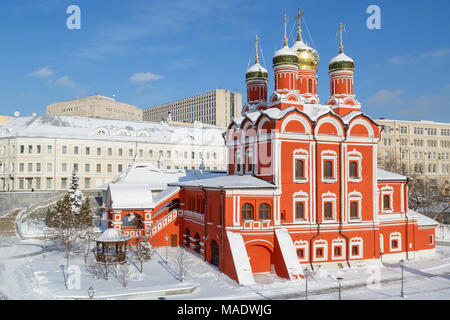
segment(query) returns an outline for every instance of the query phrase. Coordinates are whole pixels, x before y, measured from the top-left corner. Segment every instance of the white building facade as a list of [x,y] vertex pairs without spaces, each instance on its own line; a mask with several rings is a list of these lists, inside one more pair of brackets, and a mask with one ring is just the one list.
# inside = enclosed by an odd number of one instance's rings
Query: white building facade
[[127,121],[65,116],[48,116],[21,117],[8,120],[0,128],[0,191],[54,191],[65,190],[69,187],[71,174],[75,170],[80,178],[80,187],[84,190],[91,190],[112,180],[136,161],[146,161],[161,169],[198,169],[201,165],[207,170],[226,170],[226,156],[222,134],[225,129],[220,127],[200,124],[178,126],[165,123],[154,123],[138,121]]

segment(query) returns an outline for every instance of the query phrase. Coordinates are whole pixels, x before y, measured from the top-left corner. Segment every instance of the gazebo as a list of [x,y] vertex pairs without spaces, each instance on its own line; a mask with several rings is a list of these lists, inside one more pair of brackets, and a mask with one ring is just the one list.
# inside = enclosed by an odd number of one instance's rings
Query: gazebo
[[125,236],[118,230],[113,228],[109,228],[101,235],[95,240],[97,247],[96,259],[98,262],[107,264],[124,263],[126,262],[126,258],[127,242],[131,238]]

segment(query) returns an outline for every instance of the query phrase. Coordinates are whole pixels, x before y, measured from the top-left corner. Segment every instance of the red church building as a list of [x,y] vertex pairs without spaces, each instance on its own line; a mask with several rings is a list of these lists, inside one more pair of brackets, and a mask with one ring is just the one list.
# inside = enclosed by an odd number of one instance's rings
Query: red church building
[[228,174],[205,176],[204,178],[173,183],[163,192],[152,198],[150,192],[141,189],[142,197],[149,196],[150,202],[140,201],[141,206],[122,208],[108,204],[110,226],[122,230],[122,218],[131,212],[141,217],[141,228],[150,235],[153,246],[184,245],[239,283],[251,284],[255,273],[274,272],[279,276],[290,279],[300,278],[305,267],[315,269],[320,266],[337,267],[350,267],[362,261],[385,259],[415,259],[433,254],[436,222],[408,209],[408,188],[409,178],[377,168],[377,145],[380,135],[380,126],[362,111],[353,91],[355,62],[343,52],[342,37],[338,55],[329,62],[330,96],[325,105],[319,104],[317,89],[318,52],[302,41],[300,19],[298,19],[297,41],[289,48],[285,30],[284,46],[275,53],[273,59],[274,91],[268,96],[268,72],[259,62],[257,49],[255,63],[246,72],[247,102],[243,109],[243,117],[234,119],[229,125],[224,138],[228,152]]

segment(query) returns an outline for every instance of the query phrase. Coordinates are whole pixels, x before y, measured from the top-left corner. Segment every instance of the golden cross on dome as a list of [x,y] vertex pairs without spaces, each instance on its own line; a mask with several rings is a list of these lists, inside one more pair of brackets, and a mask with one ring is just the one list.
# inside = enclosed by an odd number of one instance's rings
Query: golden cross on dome
[[304,12],[301,11],[301,8],[298,9],[298,15],[294,18],[298,21],[297,36],[297,41],[301,41],[301,17],[304,16]]
[[255,59],[255,63],[258,63],[259,62],[258,51],[258,41],[261,39],[257,36],[259,35],[256,35],[255,44],[256,54]]
[[284,23],[284,46],[287,46],[287,22],[289,18],[288,18],[286,14],[285,13],[283,21]]
[[340,38],[339,53],[343,53],[343,49],[342,36],[342,30],[346,31],[345,30],[345,25],[342,24],[342,22],[340,22],[340,25],[338,29],[336,30],[340,32]]

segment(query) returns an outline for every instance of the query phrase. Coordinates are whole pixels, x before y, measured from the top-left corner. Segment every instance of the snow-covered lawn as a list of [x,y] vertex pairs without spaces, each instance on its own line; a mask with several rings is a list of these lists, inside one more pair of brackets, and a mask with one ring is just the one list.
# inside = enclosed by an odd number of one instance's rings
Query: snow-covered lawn
[[[43,241],[39,240],[23,240],[12,238],[0,238],[0,294],[10,299],[84,299],[88,298],[87,289],[92,286],[95,290],[95,298],[104,299],[156,299],[163,297],[167,299],[304,299],[305,287],[305,280],[289,281],[272,274],[255,275],[256,284],[249,286],[241,286],[223,274],[216,268],[203,262],[203,258],[189,251],[185,254],[186,275],[183,283],[179,277],[179,267],[177,261],[179,248],[168,248],[169,264],[164,264],[166,248],[158,248],[151,261],[144,263],[144,273],[139,272],[140,264],[132,258],[127,265],[129,274],[124,288],[120,266],[117,275],[109,274],[109,280],[97,277],[84,262],[84,254],[80,252],[71,256],[69,274],[65,268],[64,251],[50,245],[45,257],[41,254]],[[342,299],[400,299],[401,271],[399,265],[383,263],[357,266],[340,270],[327,271],[319,269],[313,272],[308,281],[308,299],[338,299],[338,286],[337,277],[343,277]],[[406,298],[415,299],[450,299],[450,246],[437,246],[436,256],[430,260],[408,261],[405,270],[405,290]],[[65,276],[69,279],[71,289],[65,289]]]

